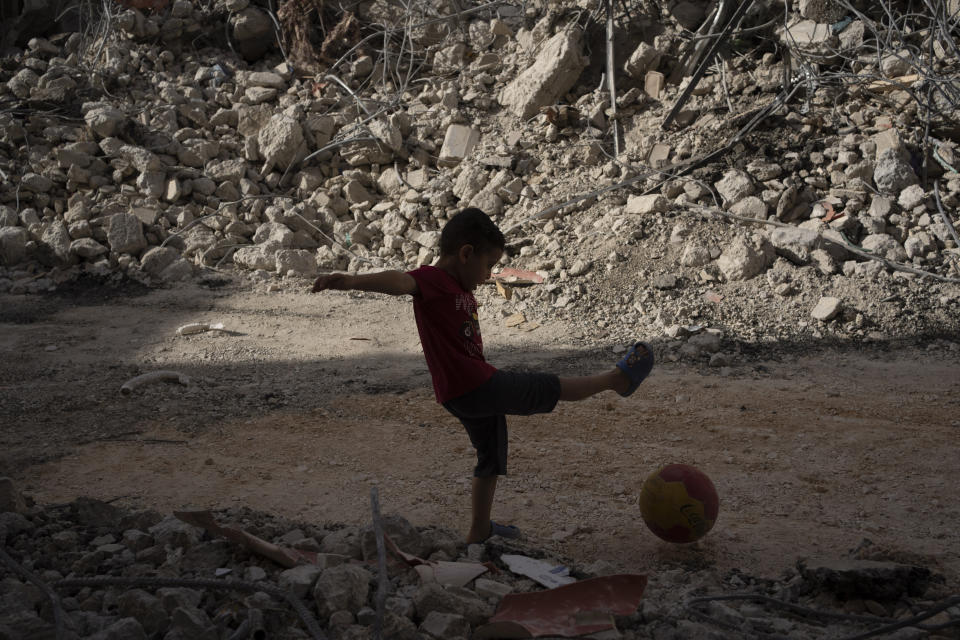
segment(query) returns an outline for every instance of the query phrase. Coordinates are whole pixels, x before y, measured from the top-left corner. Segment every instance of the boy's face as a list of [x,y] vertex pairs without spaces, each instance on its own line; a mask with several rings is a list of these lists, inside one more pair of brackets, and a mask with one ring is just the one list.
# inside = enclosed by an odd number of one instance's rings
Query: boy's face
[[461,249],[459,254],[461,269],[461,285],[469,291],[475,290],[477,286],[485,282],[490,278],[492,269],[503,255],[503,251],[497,248],[493,248],[486,251],[475,251],[473,245],[464,245]]

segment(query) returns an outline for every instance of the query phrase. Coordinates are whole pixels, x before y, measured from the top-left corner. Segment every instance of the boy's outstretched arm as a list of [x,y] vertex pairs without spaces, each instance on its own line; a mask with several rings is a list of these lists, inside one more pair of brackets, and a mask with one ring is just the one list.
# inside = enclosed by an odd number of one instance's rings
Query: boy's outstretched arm
[[400,271],[391,270],[379,272],[354,275],[343,273],[335,273],[322,275],[315,280],[312,291],[317,292],[330,289],[337,290],[356,290],[376,292],[392,295],[413,295],[417,293],[417,287],[416,280],[408,274]]

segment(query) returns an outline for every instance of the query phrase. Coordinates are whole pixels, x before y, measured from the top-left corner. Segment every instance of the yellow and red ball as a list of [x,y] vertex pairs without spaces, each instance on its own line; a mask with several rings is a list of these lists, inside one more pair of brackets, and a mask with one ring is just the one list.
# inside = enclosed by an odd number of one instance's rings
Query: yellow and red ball
[[665,541],[676,543],[690,543],[702,538],[714,525],[718,516],[719,500],[715,487],[709,477],[697,468],[687,464],[670,464],[659,469],[649,476],[643,484],[640,495],[640,510],[644,522],[653,533]]

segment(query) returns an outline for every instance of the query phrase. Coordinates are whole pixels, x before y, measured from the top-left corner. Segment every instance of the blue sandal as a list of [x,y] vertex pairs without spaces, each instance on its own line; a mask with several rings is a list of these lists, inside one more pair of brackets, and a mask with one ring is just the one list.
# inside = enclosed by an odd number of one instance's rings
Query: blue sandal
[[652,350],[648,345],[642,342],[637,342],[629,349],[624,357],[615,365],[628,376],[631,382],[631,385],[628,390],[620,395],[626,397],[633,393],[650,373],[654,364],[654,358]]
[[503,525],[491,520],[491,532],[487,539],[487,540],[494,536],[498,536],[511,539],[518,539],[522,537],[520,530],[516,526],[510,525]]

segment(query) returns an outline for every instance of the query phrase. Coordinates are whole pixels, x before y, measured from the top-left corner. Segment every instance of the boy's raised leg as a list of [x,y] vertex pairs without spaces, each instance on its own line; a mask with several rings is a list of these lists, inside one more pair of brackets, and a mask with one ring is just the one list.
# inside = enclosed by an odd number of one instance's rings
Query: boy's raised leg
[[627,375],[618,369],[606,373],[590,376],[560,378],[561,390],[560,401],[579,401],[606,390],[613,390],[623,394],[630,386],[630,380]]
[[472,516],[471,527],[466,540],[468,544],[481,542],[487,539],[491,533],[491,514],[498,477],[495,475],[483,477],[474,477],[472,483]]

